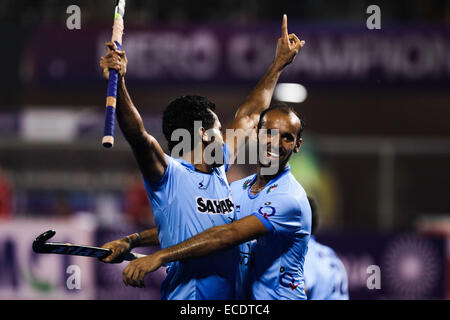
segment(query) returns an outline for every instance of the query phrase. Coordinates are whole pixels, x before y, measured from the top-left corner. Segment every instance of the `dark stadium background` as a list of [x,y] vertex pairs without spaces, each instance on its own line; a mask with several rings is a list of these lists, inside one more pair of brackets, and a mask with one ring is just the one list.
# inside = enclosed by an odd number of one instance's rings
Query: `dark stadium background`
[[[143,116],[148,131],[162,141],[161,114],[168,101],[185,94],[200,94],[214,100],[223,125],[229,123],[236,109],[263,74],[273,56],[283,13],[288,13],[288,32],[294,32],[307,42],[293,65],[289,66],[280,81],[303,84],[308,94],[305,102],[292,104],[306,122],[302,152],[291,161],[293,171],[308,193],[318,201],[322,224],[316,239],[334,248],[344,261],[349,277],[350,298],[355,299],[450,299],[450,31],[450,1],[439,0],[429,1],[269,1],[241,0],[195,1],[129,0],[126,7],[124,45],[129,60],[127,84],[135,104]],[[117,126],[115,148],[106,151],[101,145],[106,87],[98,63],[111,32],[114,1],[30,1],[0,0],[1,71],[0,89],[0,299],[159,299],[158,287],[164,275],[163,269],[148,277],[146,290],[123,288],[120,275],[124,265],[108,266],[85,258],[37,256],[31,252],[31,241],[40,233],[53,227],[58,232],[54,239],[96,245],[154,225],[137,166]],[[81,266],[82,286],[81,290],[67,290],[67,266],[72,264]],[[368,30],[366,8],[374,3],[381,8],[381,30]],[[81,30],[69,30],[66,25],[69,5],[77,5],[81,10]],[[366,283],[370,264],[381,267],[381,289],[368,290]],[[232,170],[235,178],[251,173],[253,166],[239,166]]]

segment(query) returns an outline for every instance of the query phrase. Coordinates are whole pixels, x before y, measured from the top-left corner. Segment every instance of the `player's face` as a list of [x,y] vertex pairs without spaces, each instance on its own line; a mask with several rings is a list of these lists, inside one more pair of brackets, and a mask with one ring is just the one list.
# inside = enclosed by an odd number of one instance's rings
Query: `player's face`
[[223,137],[222,134],[222,127],[220,122],[216,114],[213,112],[215,120],[213,127],[208,130],[211,134],[213,139],[212,141],[219,144],[223,147],[224,143]]
[[[223,150],[224,142],[222,132],[222,127],[220,122],[216,114],[211,111],[213,113],[215,120],[212,128],[207,130],[207,135],[206,139],[208,142],[206,143],[208,151],[205,150],[205,156],[209,155],[209,151],[214,160],[215,160],[213,166],[219,166],[223,165]],[[215,151],[219,151],[218,153]]]
[[259,156],[260,165],[267,167],[271,165],[278,165],[280,169],[283,169],[289,161],[292,154],[298,152],[302,143],[302,139],[297,139],[297,135],[301,127],[300,119],[293,113],[286,114],[285,112],[276,109],[266,113],[262,121],[261,127],[258,133],[258,150],[265,152],[265,156]]

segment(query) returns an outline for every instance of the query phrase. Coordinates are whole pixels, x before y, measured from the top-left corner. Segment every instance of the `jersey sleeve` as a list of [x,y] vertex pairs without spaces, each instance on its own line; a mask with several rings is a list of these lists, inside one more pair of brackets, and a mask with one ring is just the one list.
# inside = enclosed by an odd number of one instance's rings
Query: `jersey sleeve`
[[156,182],[151,182],[143,178],[146,191],[150,202],[152,206],[156,206],[161,207],[168,206],[175,195],[176,185],[177,187],[178,179],[179,175],[177,174],[181,169],[181,165],[173,158],[167,155],[166,156],[167,162],[168,164],[163,176],[160,181]]
[[[298,234],[309,234],[308,225],[308,212],[303,212],[309,209],[309,207],[301,206],[299,200],[295,197],[289,194],[280,194],[276,195],[274,194],[269,201],[264,203],[257,212],[253,213],[266,227],[269,232],[287,235]],[[311,214],[309,213],[309,219]]]

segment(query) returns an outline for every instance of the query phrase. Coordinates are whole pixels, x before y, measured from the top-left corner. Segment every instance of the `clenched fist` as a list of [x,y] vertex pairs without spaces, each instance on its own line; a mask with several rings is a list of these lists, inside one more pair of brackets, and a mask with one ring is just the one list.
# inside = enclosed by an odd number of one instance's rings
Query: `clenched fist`
[[124,255],[128,253],[131,249],[130,243],[127,239],[123,238],[125,239],[121,239],[109,242],[103,245],[102,248],[108,249],[112,250],[112,253],[101,261],[109,263],[119,263],[123,262],[124,258]]
[[123,50],[119,50],[114,42],[107,42],[106,45],[107,53],[101,58],[100,62],[100,66],[103,71],[103,76],[107,79],[109,79],[109,69],[113,69],[119,72],[119,77],[123,77],[125,75],[128,61],[124,51]]
[[123,271],[123,281],[126,286],[130,285],[134,287],[145,288],[144,279],[147,274],[156,270],[163,264],[162,258],[160,254],[161,250],[156,252],[143,258],[140,258],[130,262],[127,267]]

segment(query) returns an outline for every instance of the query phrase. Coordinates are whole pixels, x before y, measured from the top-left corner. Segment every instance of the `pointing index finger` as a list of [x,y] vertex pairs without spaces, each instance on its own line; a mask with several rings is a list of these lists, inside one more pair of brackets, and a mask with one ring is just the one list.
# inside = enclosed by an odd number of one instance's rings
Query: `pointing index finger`
[[282,30],[282,35],[283,37],[288,38],[287,20],[287,15],[285,14],[283,15]]

